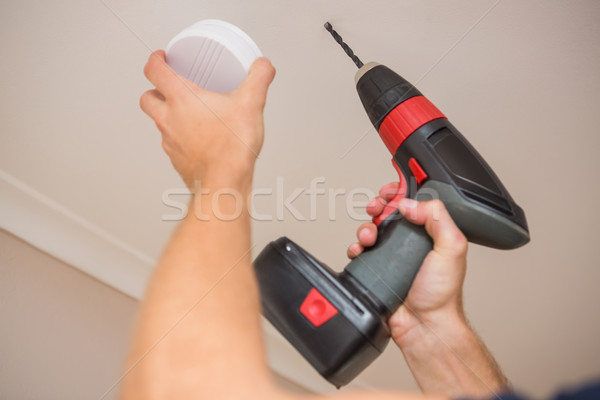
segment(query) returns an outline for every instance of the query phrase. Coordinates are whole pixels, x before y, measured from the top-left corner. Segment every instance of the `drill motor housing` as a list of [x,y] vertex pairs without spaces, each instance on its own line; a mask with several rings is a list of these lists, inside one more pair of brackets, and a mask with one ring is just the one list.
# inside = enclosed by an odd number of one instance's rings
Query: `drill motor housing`
[[514,249],[530,241],[524,212],[513,200],[501,182],[486,162],[440,111],[410,83],[385,66],[370,62],[359,69],[356,76],[357,91],[368,116],[393,156],[392,161],[401,182],[398,192],[381,216],[373,220],[378,226],[378,235],[376,243],[350,262],[341,273],[336,273],[285,236],[271,243],[259,254],[254,263],[262,298],[263,314],[310,363],[325,378],[337,387],[347,384],[363,370],[385,349],[391,334],[386,320],[402,304],[425,257],[432,248],[432,241],[423,228],[404,219],[397,209],[397,202],[403,197],[425,200],[440,199],[458,226],[470,242],[500,249]]

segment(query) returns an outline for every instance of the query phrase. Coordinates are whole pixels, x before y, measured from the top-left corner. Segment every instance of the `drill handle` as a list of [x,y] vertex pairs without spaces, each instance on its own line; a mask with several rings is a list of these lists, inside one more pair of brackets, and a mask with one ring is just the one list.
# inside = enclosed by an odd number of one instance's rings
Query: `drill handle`
[[383,309],[387,316],[391,315],[404,301],[415,277],[424,259],[433,247],[433,242],[423,227],[415,225],[407,220],[397,210],[378,226],[378,235],[376,243],[354,259],[346,266],[345,271],[356,279],[365,293],[369,293],[372,300],[378,308]]

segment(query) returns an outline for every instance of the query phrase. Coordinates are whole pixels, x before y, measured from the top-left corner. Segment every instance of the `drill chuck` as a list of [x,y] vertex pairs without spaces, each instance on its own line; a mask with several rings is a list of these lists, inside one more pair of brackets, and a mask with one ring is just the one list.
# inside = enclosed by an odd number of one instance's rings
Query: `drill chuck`
[[383,120],[396,106],[413,97],[418,96],[422,96],[421,92],[417,89],[409,82],[387,67],[383,65],[373,62],[369,62],[357,71],[355,76],[356,88],[362,103],[368,116],[374,126],[378,131]]

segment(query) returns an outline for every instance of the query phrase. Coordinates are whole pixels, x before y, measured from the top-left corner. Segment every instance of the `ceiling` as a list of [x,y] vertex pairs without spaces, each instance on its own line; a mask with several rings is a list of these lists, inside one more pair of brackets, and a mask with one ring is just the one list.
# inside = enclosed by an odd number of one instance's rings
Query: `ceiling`
[[[396,179],[387,151],[370,125],[352,85],[355,67],[322,27],[328,19],[362,59],[386,64],[412,82],[439,107],[485,157],[526,212],[533,241],[521,250],[503,252],[472,245],[469,257],[470,269],[465,288],[467,314],[516,386],[538,397],[559,386],[600,374],[600,323],[597,319],[600,272],[595,249],[600,219],[597,151],[600,147],[596,117],[600,94],[600,3],[593,1],[347,1],[245,1],[131,0],[58,1],[6,0],[1,4],[0,122],[0,221],[2,227],[133,296],[140,294],[151,267],[175,224],[176,202],[185,202],[184,187],[162,152],[156,126],[138,109],[138,97],[150,87],[141,72],[150,51],[164,47],[176,33],[200,19],[219,18],[245,29],[279,70],[268,97],[265,144],[257,165],[255,184],[265,194],[256,197],[255,210],[261,216],[253,225],[256,252],[270,240],[286,234],[336,270],[346,265],[345,251],[364,215],[359,206],[384,183]],[[416,389],[399,351],[391,348],[358,380],[363,387]],[[273,366],[315,391],[326,387],[285,344],[269,338]],[[312,181],[325,190],[312,209],[307,193]],[[292,202],[296,215],[283,203],[296,189],[304,191]],[[347,202],[356,202],[356,208],[347,212]]]

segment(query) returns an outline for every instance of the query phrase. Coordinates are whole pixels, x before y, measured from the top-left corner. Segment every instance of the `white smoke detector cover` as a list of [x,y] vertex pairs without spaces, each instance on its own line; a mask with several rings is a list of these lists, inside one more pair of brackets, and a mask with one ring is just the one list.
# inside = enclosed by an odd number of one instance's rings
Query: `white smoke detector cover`
[[246,77],[249,69],[254,60],[262,55],[261,51],[251,38],[239,28],[224,21],[212,19],[199,21],[181,32],[170,41],[166,49],[166,59],[168,64],[179,74],[207,90],[224,93],[229,92],[237,88]]

